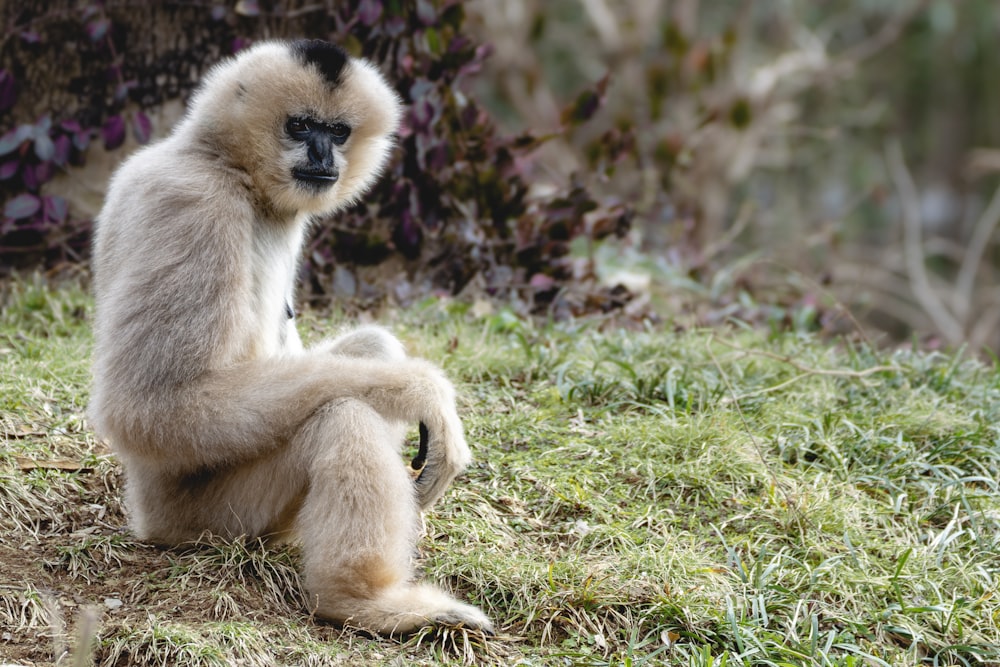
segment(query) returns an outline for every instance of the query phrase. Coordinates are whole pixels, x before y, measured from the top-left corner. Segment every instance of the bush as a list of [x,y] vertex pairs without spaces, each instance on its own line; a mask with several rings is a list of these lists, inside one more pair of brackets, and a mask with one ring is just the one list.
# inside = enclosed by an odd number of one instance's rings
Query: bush
[[[243,0],[232,7],[109,2],[77,4],[66,0],[42,5],[16,0],[0,10],[4,25],[11,26],[0,47],[0,186],[5,202],[0,230],[0,263],[8,268],[86,259],[90,220],[77,219],[63,198],[46,193],[46,185],[60,169],[82,164],[95,140],[116,151],[130,131],[140,144],[149,140],[152,126],[145,111],[189,93],[203,71],[215,61],[264,36],[326,38],[381,64],[409,107],[396,161],[366,202],[333,220],[320,220],[304,261],[310,297],[326,299],[333,295],[364,303],[390,296],[401,303],[432,292],[458,293],[465,290],[518,299],[532,309],[555,308],[560,314],[613,308],[627,301],[627,293],[597,289],[590,263],[571,259],[570,245],[577,236],[596,240],[628,231],[630,210],[619,202],[597,202],[584,181],[540,184],[530,152],[546,139],[529,134],[502,136],[488,115],[465,91],[464,82],[480,68],[489,48],[475,43],[463,32],[464,10],[455,0],[352,0],[331,11],[305,2],[271,3]],[[566,129],[588,120],[602,100],[599,89],[584,93],[564,114]]]

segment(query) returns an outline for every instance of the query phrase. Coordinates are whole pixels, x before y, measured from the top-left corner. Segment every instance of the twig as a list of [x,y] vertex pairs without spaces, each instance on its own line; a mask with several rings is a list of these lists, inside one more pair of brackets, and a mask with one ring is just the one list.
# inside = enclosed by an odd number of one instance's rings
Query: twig
[[813,375],[809,373],[801,373],[779,384],[731,397],[729,400],[734,403],[751,398],[779,391],[803,379]]
[[892,141],[886,149],[886,160],[890,175],[896,187],[899,196],[904,230],[904,246],[906,267],[914,297],[931,318],[937,328],[951,344],[962,342],[964,332],[961,324],[948,309],[931,284],[925,267],[921,238],[921,218],[918,193],[905,163],[901,147],[898,141]]
[[958,297],[956,305],[960,310],[960,314],[965,320],[971,313],[975,285],[974,284],[984,253],[997,226],[1000,222],[1000,187],[998,187],[993,196],[987,208],[977,221],[971,238],[967,246],[956,281],[956,290]]
[[816,279],[793,267],[784,264],[775,260],[763,260],[784,270],[794,274],[802,281],[808,283],[817,291],[834,302],[839,312],[843,314],[852,324],[856,332],[871,349],[876,347],[868,335],[865,329],[855,316],[848,306],[833,292]]
[[748,349],[731,342],[721,339],[717,339],[720,344],[748,355],[763,356],[789,365],[797,369],[806,376],[813,375],[859,379],[880,372],[903,372],[903,368],[893,365],[882,365],[872,367],[859,371],[813,368],[800,363],[788,356],[774,353],[766,350]]
[[885,23],[873,37],[854,45],[843,53],[841,57],[855,64],[859,63],[878,54],[884,49],[899,39],[904,29],[915,17],[929,6],[931,0],[919,0],[909,8],[895,15]]
[[741,205],[734,222],[730,228],[716,241],[708,243],[702,253],[703,260],[707,261],[730,246],[736,239],[746,228],[753,217],[756,208],[748,201]]
[[980,349],[986,346],[986,341],[997,329],[997,325],[1000,324],[1000,304],[994,302],[987,305],[981,310],[968,337],[968,342],[973,349]]
[[307,5],[298,9],[290,10],[285,14],[285,18],[290,19],[300,18],[305,15],[312,13],[320,12],[326,9],[322,4],[314,4],[312,5]]
[[621,48],[623,42],[619,23],[615,20],[616,14],[608,5],[605,0],[579,0],[599,37],[605,50],[614,52]]

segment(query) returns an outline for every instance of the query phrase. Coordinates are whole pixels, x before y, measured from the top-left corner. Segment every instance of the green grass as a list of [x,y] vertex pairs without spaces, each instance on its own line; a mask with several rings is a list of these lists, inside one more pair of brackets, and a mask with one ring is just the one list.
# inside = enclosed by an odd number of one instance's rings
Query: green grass
[[[1000,663],[1000,372],[961,354],[874,350],[860,343],[820,340],[801,332],[761,332],[733,326],[713,331],[622,330],[595,322],[548,325],[528,323],[504,311],[483,314],[458,303],[437,300],[384,318],[416,353],[441,363],[459,385],[466,428],[477,460],[427,519],[421,562],[425,575],[482,607],[495,619],[502,634],[486,641],[460,632],[424,633],[404,641],[382,640],[311,620],[298,587],[297,550],[207,539],[183,548],[162,551],[136,542],[124,528],[119,465],[87,427],[83,414],[87,396],[90,300],[78,289],[21,281],[3,287],[0,348],[0,658],[47,665],[68,649],[87,609],[100,610],[93,657],[101,665],[425,665],[472,663],[542,665],[991,665]],[[300,328],[313,339],[345,323],[307,313]]]

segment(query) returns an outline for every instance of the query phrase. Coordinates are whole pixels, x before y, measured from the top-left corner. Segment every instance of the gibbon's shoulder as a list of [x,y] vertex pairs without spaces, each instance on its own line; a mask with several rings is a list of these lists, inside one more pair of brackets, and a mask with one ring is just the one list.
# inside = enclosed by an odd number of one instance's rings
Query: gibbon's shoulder
[[179,145],[176,133],[136,150],[122,163],[112,177],[109,190],[113,193],[123,188],[142,190],[152,194],[175,189],[203,188],[209,175],[214,181],[219,175],[211,173],[211,167],[207,160],[195,154],[184,154],[183,147]]

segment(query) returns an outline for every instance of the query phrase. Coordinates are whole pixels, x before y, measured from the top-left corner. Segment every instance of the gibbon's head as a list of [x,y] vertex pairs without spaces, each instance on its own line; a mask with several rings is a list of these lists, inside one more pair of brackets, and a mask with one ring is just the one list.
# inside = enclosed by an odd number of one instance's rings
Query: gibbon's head
[[198,142],[218,154],[227,166],[248,173],[256,200],[280,214],[329,213],[353,203],[370,187],[386,163],[401,116],[400,99],[372,64],[350,56],[334,45],[316,39],[291,42],[262,42],[212,69],[193,99],[186,122],[193,124]]

